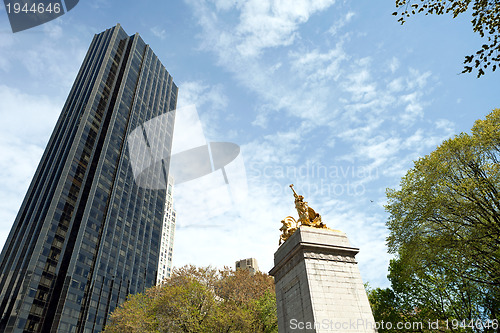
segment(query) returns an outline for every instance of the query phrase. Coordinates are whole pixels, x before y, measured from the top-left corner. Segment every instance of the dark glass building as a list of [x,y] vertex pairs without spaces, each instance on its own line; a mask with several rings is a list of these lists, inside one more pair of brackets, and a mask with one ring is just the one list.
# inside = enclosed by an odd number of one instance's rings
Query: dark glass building
[[118,25],[95,36],[68,97],[0,256],[0,332],[100,332],[106,324],[110,312],[126,299],[126,295],[140,292],[156,283],[161,232],[166,195],[166,187],[178,89],[169,74],[153,52],[138,34],[130,36]]

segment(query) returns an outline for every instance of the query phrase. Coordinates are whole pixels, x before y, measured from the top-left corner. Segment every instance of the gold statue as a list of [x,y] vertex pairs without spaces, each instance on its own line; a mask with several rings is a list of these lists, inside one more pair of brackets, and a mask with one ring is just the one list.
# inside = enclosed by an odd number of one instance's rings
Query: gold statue
[[297,195],[293,187],[293,183],[290,186],[294,194],[295,200],[295,206],[299,215],[299,219],[300,225],[310,226],[314,227],[323,228],[327,227],[321,222],[321,218],[320,214],[316,213],[312,208],[308,206],[308,203],[304,201],[304,197],[301,195]]
[[285,241],[296,231],[298,227],[298,223],[297,222],[293,217],[289,216],[283,220],[281,221],[282,225],[282,226],[279,230],[283,232],[280,236],[279,245],[281,245],[282,241],[284,242]]
[[310,207],[308,205],[303,196],[296,193],[293,187],[295,185],[291,184],[290,187],[294,193],[295,201],[295,206],[299,215],[298,222],[293,217],[289,216],[281,221],[282,226],[279,230],[283,232],[280,236],[279,245],[290,237],[299,227],[299,222],[301,226],[308,226],[317,228],[328,229],[326,225],[321,221],[321,215],[317,213]]

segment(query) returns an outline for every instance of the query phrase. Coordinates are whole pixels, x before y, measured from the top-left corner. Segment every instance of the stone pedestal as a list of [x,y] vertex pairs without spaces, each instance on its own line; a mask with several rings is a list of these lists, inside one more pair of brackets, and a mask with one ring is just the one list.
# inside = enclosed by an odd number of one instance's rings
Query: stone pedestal
[[302,332],[376,332],[372,313],[355,258],[359,250],[351,246],[344,232],[301,226],[285,243],[281,245],[274,255],[274,261],[275,267],[268,273],[275,277],[275,283],[279,333]]

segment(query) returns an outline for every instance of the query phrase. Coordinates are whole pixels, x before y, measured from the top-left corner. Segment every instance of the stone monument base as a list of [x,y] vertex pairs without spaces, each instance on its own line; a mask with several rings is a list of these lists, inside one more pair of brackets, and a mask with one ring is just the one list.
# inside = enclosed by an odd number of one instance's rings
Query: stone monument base
[[274,261],[275,267],[268,273],[275,277],[275,284],[278,318],[278,325],[279,333],[296,332],[376,332],[374,320],[355,257],[360,250],[351,246],[345,233],[329,229],[322,229],[302,226],[274,253]]

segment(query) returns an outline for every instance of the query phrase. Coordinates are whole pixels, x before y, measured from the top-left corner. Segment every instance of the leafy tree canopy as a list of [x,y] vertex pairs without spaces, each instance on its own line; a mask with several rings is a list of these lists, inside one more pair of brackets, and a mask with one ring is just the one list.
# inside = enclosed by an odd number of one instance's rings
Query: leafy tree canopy
[[388,204],[386,208],[390,215],[387,225],[389,229],[388,245],[391,253],[398,253],[402,257],[408,253],[408,263],[417,265],[424,259],[430,264],[438,262],[446,266],[447,270],[483,284],[500,286],[500,109],[496,109],[483,120],[477,120],[472,130],[472,135],[463,133],[444,142],[432,153],[416,161],[414,167],[402,178],[400,190],[387,189]]
[[226,332],[277,332],[276,303],[275,299],[273,278],[263,273],[252,275],[246,270],[240,270],[234,271],[228,268],[217,270],[211,267],[199,268],[192,266],[185,266],[174,270],[171,278],[165,280],[162,285],[148,289],[144,294],[131,295],[128,300],[111,314],[110,323],[105,327],[105,332]]
[[495,71],[500,61],[500,1],[496,0],[396,0],[396,7],[400,9],[392,14],[399,17],[398,21],[404,24],[407,18],[417,13],[434,14],[438,15],[451,14],[454,18],[472,8],[472,23],[473,31],[479,33],[482,38],[485,38],[485,44],[474,54],[465,57],[463,74],[472,72],[473,68],[477,68],[477,77],[484,75],[487,68]]
[[386,208],[390,215],[387,224],[390,233],[388,239],[389,251],[397,255],[389,267],[389,278],[399,314],[424,314],[429,319],[443,320],[450,319],[500,319],[500,127],[500,109],[495,109],[483,120],[476,121],[471,134],[463,133],[445,141],[430,154],[418,160],[402,179],[400,190],[387,189],[388,204]]

